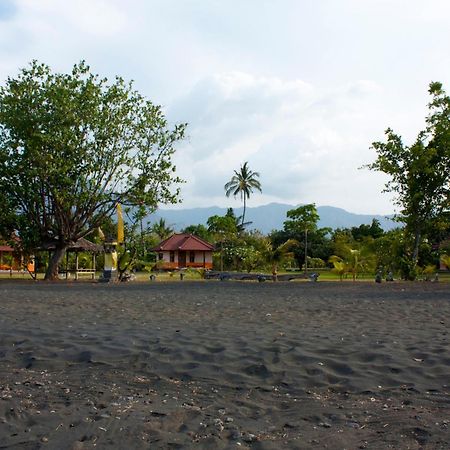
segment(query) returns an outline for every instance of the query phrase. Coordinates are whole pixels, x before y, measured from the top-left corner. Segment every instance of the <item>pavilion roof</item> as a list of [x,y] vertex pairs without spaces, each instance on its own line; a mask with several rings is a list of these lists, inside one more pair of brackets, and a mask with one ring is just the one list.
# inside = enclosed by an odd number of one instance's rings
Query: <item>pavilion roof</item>
[[[98,244],[93,243],[84,238],[79,238],[76,242],[69,245],[68,250],[69,251],[81,252],[81,251],[93,253],[102,253],[104,250],[103,246]],[[55,249],[56,245],[54,241],[49,243],[44,243],[38,250],[47,250],[51,251]]]

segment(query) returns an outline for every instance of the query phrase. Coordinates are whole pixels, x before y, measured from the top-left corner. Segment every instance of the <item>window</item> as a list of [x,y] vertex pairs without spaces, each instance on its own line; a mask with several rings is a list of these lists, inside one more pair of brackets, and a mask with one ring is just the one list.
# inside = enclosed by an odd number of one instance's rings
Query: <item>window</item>
[[195,261],[195,252],[193,251],[190,252],[189,261],[192,263],[196,262]]
[[175,253],[174,251],[170,251],[170,262],[174,262],[175,260]]
[[163,259],[163,253],[158,253],[158,259],[161,260]]

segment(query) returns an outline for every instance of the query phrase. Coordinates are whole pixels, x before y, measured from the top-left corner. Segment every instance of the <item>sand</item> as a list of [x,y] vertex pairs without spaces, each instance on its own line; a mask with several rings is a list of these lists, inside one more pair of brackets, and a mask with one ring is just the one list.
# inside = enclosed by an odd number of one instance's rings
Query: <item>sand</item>
[[52,284],[2,281],[0,285],[0,449],[101,449],[232,448],[272,449],[345,448],[446,449],[450,447],[450,285],[442,283],[289,283],[221,282],[125,283],[116,285],[82,282]]

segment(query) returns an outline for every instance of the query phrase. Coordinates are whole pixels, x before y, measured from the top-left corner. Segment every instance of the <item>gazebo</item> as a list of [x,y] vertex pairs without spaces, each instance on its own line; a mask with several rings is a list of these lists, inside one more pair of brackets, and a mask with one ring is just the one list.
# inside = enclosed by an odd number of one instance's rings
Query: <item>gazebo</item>
[[[90,274],[93,280],[95,278],[96,268],[96,257],[99,253],[103,253],[104,249],[102,245],[95,244],[84,238],[79,238],[76,242],[69,246],[66,252],[66,260],[65,269],[59,273],[65,273],[65,278],[69,279],[69,273],[73,272],[75,280],[78,280],[79,274]],[[90,253],[92,257],[91,262],[91,268],[79,269],[79,253],[81,252]],[[49,243],[41,246],[39,250],[51,252],[55,250],[55,243]],[[69,270],[69,253],[75,253],[75,270]]]

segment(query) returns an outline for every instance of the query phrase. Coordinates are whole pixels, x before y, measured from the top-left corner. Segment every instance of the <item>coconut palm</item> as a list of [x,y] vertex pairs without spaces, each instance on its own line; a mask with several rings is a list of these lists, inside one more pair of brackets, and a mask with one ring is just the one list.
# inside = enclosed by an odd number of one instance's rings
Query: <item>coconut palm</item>
[[163,240],[169,237],[174,231],[172,227],[165,222],[167,221],[163,218],[160,218],[158,222],[154,223],[150,228],[150,231],[156,235],[159,239]]
[[250,198],[250,194],[253,193],[253,189],[256,189],[262,192],[261,185],[258,179],[260,175],[256,172],[251,171],[248,166],[248,162],[245,162],[243,166],[241,166],[239,171],[234,170],[234,174],[229,182],[225,184],[224,189],[228,198],[231,194],[236,197],[239,194],[243,203],[243,213],[241,219],[241,226],[244,225],[246,208],[246,200]]
[[298,246],[298,242],[294,239],[290,239],[275,248],[273,247],[271,241],[267,242],[267,245],[265,253],[266,260],[271,264],[273,280],[277,281],[278,268],[285,258],[290,257],[294,255],[291,251],[292,248]]

